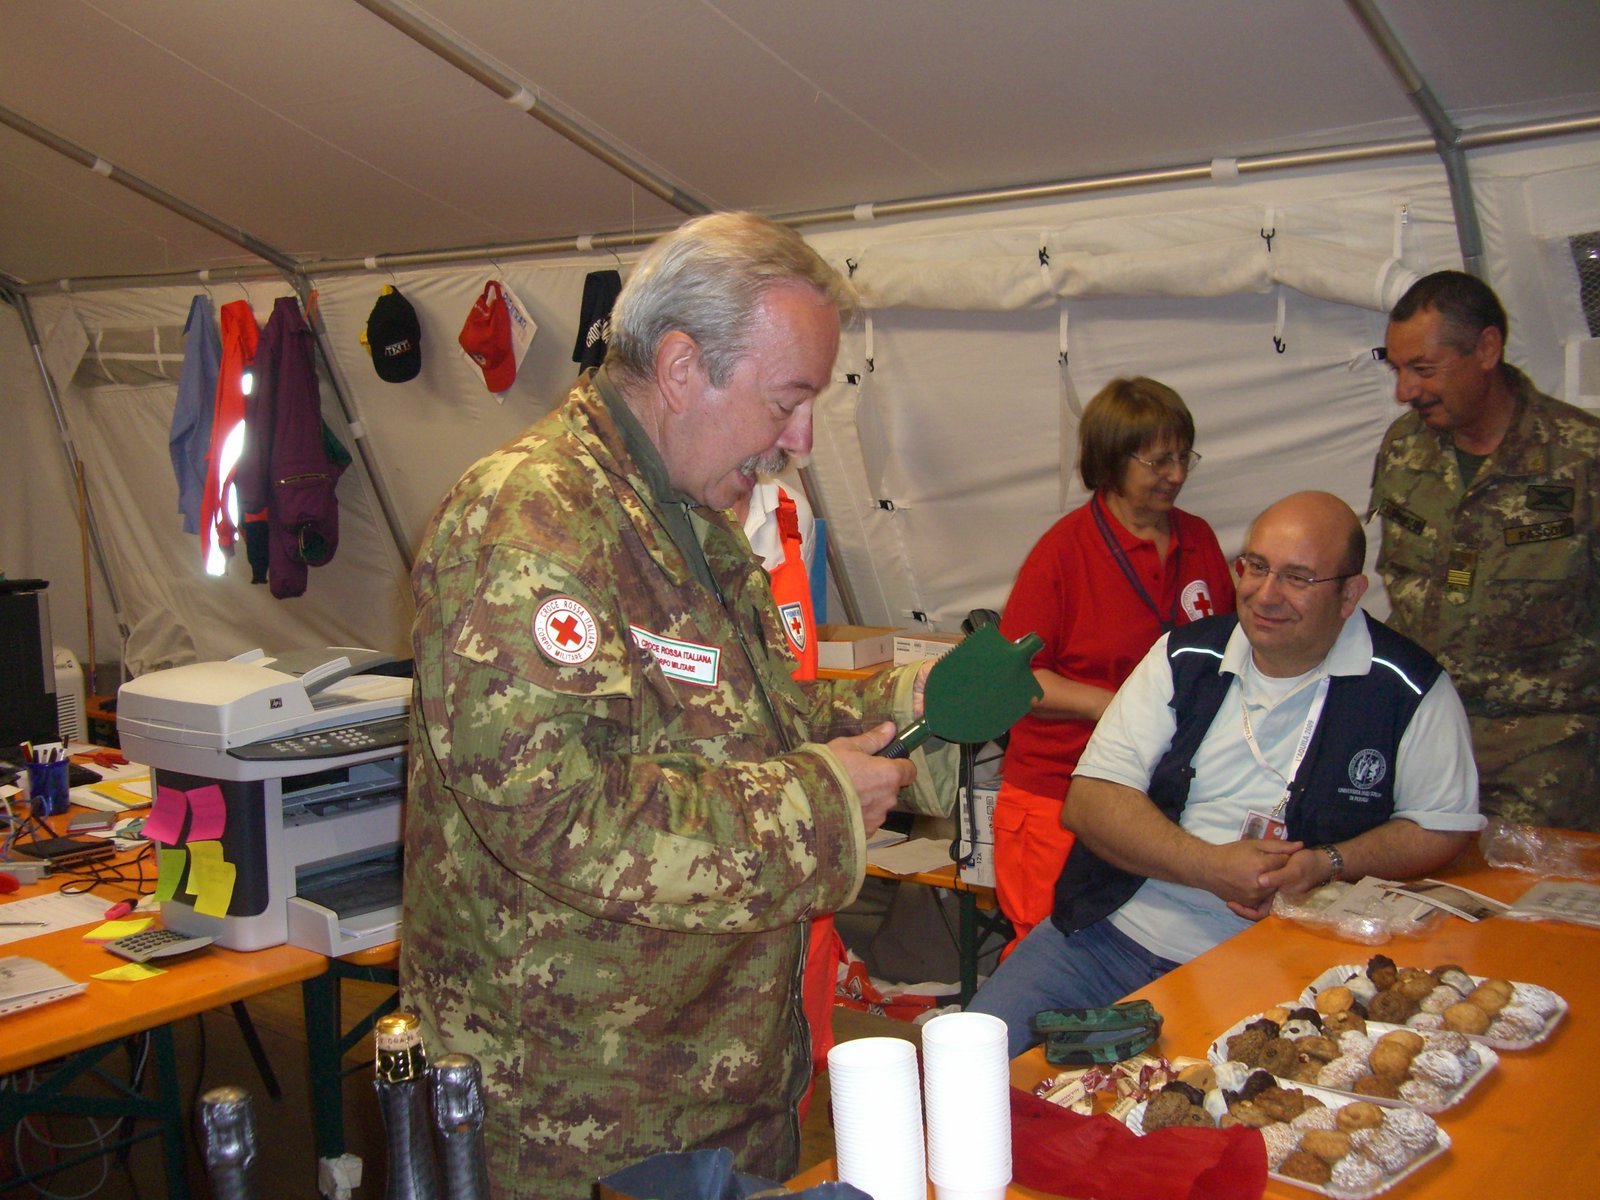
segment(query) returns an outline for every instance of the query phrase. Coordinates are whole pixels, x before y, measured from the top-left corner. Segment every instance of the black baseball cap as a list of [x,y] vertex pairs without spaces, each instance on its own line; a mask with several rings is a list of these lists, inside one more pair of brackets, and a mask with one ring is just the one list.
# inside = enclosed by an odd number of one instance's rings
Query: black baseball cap
[[405,382],[417,377],[421,366],[421,329],[414,308],[396,288],[387,285],[371,311],[366,328],[366,337],[375,370],[380,378],[391,383]]

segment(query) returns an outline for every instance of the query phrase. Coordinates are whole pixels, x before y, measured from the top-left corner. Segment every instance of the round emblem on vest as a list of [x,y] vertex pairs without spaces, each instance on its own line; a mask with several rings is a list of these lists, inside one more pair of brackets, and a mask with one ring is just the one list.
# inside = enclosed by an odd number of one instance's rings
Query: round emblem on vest
[[550,660],[567,665],[580,665],[593,656],[598,644],[598,629],[596,620],[583,604],[570,597],[562,595],[548,598],[537,608],[532,621],[532,630],[538,647]]
[[1369,790],[1380,784],[1387,774],[1387,764],[1385,758],[1378,750],[1368,748],[1357,752],[1350,761],[1348,768],[1349,779],[1355,787],[1364,790]]

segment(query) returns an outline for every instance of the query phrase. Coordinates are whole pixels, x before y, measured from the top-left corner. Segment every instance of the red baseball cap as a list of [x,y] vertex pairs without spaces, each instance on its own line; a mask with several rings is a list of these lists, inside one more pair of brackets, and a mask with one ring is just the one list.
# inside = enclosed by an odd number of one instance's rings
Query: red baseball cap
[[516,375],[516,363],[513,348],[509,316],[499,282],[491,279],[469,313],[458,338],[460,346],[482,369],[488,391],[499,394],[512,386]]

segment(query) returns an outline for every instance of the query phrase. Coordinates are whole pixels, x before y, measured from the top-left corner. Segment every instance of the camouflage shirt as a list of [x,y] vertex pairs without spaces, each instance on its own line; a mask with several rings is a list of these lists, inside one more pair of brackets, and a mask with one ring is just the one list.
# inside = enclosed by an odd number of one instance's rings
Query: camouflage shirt
[[[1593,757],[1592,732],[1600,717],[1600,418],[1538,392],[1524,374],[1512,369],[1517,408],[1507,435],[1464,488],[1450,434],[1430,431],[1415,413],[1406,413],[1390,426],[1377,456],[1369,512],[1384,517],[1379,566],[1393,608],[1388,624],[1430,649],[1452,677],[1470,716],[1489,811],[1498,770],[1535,751],[1583,732],[1570,746],[1574,767]],[[1540,821],[1537,803],[1517,816]]]
[[858,798],[825,741],[910,712],[911,668],[863,681],[797,683],[765,575],[736,524],[723,514],[694,510],[706,562],[692,568],[664,524],[664,504],[646,480],[665,475],[652,447],[626,435],[603,372],[520,438],[477,463],[445,499],[424,539],[414,573],[417,693],[407,814],[402,994],[421,1015],[432,1053],[471,1052],[485,1069],[489,1169],[496,1198],[588,1196],[594,1178],[660,1150],[729,1146],[742,1169],[783,1179],[794,1172],[799,1141],[794,1107],[809,1078],[809,1046],[798,994],[808,919],[851,902],[862,880],[866,854]]

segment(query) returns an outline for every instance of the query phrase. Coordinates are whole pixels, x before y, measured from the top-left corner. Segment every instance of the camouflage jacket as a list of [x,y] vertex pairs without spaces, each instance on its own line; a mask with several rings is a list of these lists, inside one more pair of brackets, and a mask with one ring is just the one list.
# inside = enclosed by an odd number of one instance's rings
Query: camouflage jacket
[[403,1000],[420,1011],[431,1050],[474,1053],[485,1069],[488,1159],[496,1197],[587,1197],[595,1177],[661,1150],[729,1146],[742,1169],[782,1179],[795,1170],[798,1132],[794,1106],[809,1077],[809,1040],[798,997],[808,918],[850,903],[862,881],[866,854],[858,799],[825,741],[910,712],[911,668],[863,681],[796,683],[764,572],[729,516],[696,509],[708,567],[724,603],[698,580],[664,526],[659,502],[598,385],[588,381],[520,438],[478,462],[445,499],[422,543],[414,573],[417,689],[406,827]]
[[1514,372],[1517,407],[1512,426],[1464,490],[1450,435],[1428,430],[1415,413],[1407,413],[1390,426],[1377,456],[1369,512],[1384,517],[1379,566],[1393,609],[1389,624],[1429,649],[1446,666],[1470,715],[1510,716],[1522,713],[1600,712],[1600,418],[1538,392],[1521,372]]

